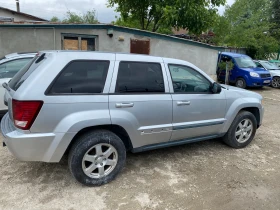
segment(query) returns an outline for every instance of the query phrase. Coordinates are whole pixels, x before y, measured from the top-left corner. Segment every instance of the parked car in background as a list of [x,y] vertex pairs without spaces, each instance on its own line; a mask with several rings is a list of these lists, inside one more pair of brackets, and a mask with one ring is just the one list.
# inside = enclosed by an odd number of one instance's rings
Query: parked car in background
[[[230,72],[229,82],[236,85],[236,86],[240,88],[253,87],[258,87],[269,86],[271,82],[272,78],[271,77],[270,72],[262,68],[258,68],[254,62],[249,56],[241,54],[225,52],[224,52],[219,55],[218,62],[223,62],[224,60],[229,61],[233,63],[233,68]],[[218,81],[220,81],[224,82],[225,80],[225,69],[220,69],[218,64],[217,71],[217,77]]]
[[274,64],[279,67],[280,67],[280,60],[270,60],[269,62]]
[[5,90],[2,86],[2,84],[6,82],[6,83],[10,81],[13,76],[22,68],[33,59],[36,54],[37,53],[14,53],[5,56],[2,58],[0,58],[0,116],[2,116],[7,112],[8,108],[4,103],[3,99],[4,97]]
[[255,62],[257,66],[257,67],[265,69],[269,71],[272,77],[272,79],[271,86],[275,88],[279,88],[280,86],[280,67],[279,67],[273,63],[271,63],[268,61],[260,60],[256,60]]
[[253,139],[257,129],[262,123],[263,113],[262,96],[256,93],[229,86],[222,86],[213,81],[206,73],[187,61],[143,55],[110,53],[89,52],[46,51],[41,53],[27,66],[22,69],[8,84],[3,84],[6,88],[5,99],[9,107],[9,112],[2,119],[1,128],[5,143],[13,155],[19,159],[25,161],[59,162],[64,154],[69,151],[68,162],[71,173],[80,183],[89,186],[101,185],[109,182],[115,178],[125,165],[126,157],[126,151],[139,152],[173,146],[215,138],[222,137],[225,143],[234,148],[242,148],[248,145]]

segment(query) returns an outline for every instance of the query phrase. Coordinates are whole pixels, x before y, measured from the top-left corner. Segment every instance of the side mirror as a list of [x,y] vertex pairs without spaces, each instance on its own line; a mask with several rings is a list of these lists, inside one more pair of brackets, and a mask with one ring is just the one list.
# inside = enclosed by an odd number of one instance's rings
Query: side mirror
[[221,85],[215,82],[212,84],[211,90],[213,94],[217,94],[221,93],[222,89]]

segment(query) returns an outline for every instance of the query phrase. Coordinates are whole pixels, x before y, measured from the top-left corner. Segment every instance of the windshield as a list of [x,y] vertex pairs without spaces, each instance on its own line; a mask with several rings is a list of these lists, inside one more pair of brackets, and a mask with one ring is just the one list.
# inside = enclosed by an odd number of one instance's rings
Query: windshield
[[247,56],[241,56],[243,57],[238,57],[234,58],[237,64],[240,68],[255,68],[257,67],[253,60],[249,57]]
[[278,66],[275,66],[277,65],[269,62],[260,62],[263,67],[268,70],[280,70]]

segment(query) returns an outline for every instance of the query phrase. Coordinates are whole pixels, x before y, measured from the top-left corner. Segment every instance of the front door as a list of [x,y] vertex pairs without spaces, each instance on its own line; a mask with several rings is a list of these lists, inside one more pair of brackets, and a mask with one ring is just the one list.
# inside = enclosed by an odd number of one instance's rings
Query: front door
[[172,133],[172,99],[169,91],[169,87],[167,81],[166,73],[164,69],[164,65],[160,62],[126,61],[116,61],[115,65],[115,69],[111,86],[109,100],[109,106],[112,124],[120,125],[122,127],[127,131],[134,148],[169,141]]
[[222,128],[225,121],[226,102],[223,90],[220,94],[213,94],[210,90],[212,83],[198,71],[190,67],[182,65],[176,65],[170,64],[165,66],[170,70],[174,90],[172,94],[173,104],[173,131],[171,140],[178,140],[199,137],[216,136]]

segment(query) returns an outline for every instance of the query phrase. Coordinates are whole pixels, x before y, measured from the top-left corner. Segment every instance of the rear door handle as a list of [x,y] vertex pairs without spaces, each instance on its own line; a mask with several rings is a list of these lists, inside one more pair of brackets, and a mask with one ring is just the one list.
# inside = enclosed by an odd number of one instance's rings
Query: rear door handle
[[189,101],[178,101],[177,104],[178,106],[189,105],[192,103]]
[[134,105],[134,103],[116,103],[116,108],[127,108],[135,106]]

